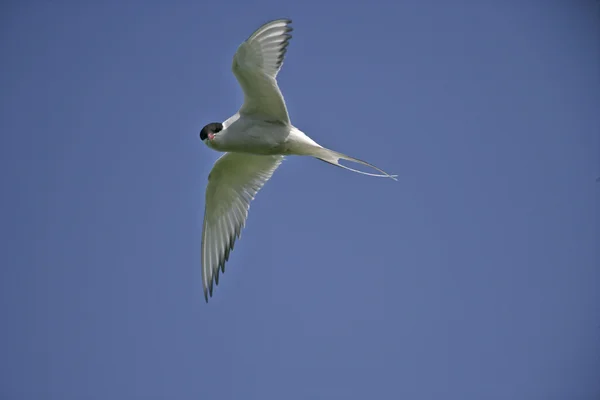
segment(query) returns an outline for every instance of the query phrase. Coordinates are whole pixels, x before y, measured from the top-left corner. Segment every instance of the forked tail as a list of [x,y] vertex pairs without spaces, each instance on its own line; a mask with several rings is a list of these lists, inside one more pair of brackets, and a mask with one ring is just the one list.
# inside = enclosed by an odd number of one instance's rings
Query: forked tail
[[[311,155],[318,159],[328,163],[354,172],[365,175],[377,177],[383,177],[390,178],[396,181],[397,175],[391,175],[375,166],[371,164],[366,162],[332,150],[323,147],[317,148],[319,149],[314,149]],[[383,174],[377,174],[360,171],[343,165],[339,162],[340,158],[346,160],[361,164],[372,168],[382,173]]]

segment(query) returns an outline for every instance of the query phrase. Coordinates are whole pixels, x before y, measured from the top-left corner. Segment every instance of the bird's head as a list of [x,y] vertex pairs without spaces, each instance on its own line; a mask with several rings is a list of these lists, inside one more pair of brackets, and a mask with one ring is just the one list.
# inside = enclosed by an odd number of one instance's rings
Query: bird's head
[[222,131],[223,127],[223,123],[214,122],[216,123],[211,123],[204,126],[200,132],[200,138],[204,143],[208,145],[209,142],[213,140],[218,132]]

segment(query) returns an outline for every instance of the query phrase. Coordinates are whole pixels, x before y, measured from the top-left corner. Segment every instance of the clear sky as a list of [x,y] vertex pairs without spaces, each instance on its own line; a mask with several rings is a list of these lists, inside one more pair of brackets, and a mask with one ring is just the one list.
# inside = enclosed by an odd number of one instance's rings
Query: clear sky
[[[2,194],[0,198],[0,397],[4,399],[116,400],[125,399],[503,399],[597,399],[600,395],[600,182],[600,60],[600,6],[598,2],[470,1],[292,2],[239,0],[231,2],[3,2],[0,16],[0,171]],[[295,30],[279,80],[293,123],[323,145],[370,162],[399,177],[399,181],[361,176],[309,158],[288,158],[252,203],[247,225],[210,302],[205,304],[201,286],[200,246],[206,177],[219,154],[203,145],[197,134],[206,123],[225,120],[240,107],[243,95],[230,69],[235,48],[262,23],[279,17],[291,17]]]

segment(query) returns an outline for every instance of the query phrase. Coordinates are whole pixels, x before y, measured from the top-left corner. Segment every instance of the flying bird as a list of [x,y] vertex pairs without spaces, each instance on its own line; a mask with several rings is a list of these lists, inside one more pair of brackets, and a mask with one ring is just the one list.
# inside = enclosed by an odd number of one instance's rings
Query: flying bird
[[[391,175],[366,162],[323,147],[292,125],[285,102],[277,82],[277,76],[282,66],[291,35],[290,19],[278,19],[264,24],[239,46],[233,58],[232,71],[244,92],[244,101],[239,111],[222,123],[218,122],[209,123],[200,130],[200,138],[209,148],[224,153],[215,163],[208,177],[206,192],[201,251],[203,289],[206,302],[213,292],[213,282],[218,285],[220,271],[225,272],[225,265],[246,222],[250,203],[265,183],[269,180],[284,158],[289,155],[311,156],[333,165],[366,175],[396,179],[397,175]],[[340,164],[340,158],[373,168],[382,174],[376,174],[356,170]]]

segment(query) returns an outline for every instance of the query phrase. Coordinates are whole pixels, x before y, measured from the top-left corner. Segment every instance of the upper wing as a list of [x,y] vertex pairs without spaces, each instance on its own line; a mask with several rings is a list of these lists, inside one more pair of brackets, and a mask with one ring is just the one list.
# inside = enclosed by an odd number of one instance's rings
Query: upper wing
[[240,109],[239,113],[258,115],[266,119],[290,123],[286,105],[276,80],[277,74],[281,68],[290,38],[292,29],[289,25],[292,21],[285,18],[265,23],[258,29],[245,41],[239,46],[233,58],[232,70],[244,92],[244,103]]
[[224,272],[225,264],[234,245],[236,238],[239,238],[247,218],[250,203],[261,188],[266,183],[283,160],[284,156],[265,156],[237,153],[227,153],[218,159],[209,175],[206,193],[205,209],[202,238],[202,248],[201,253],[203,286],[205,298],[208,303],[208,295],[212,296],[213,279],[218,286],[219,268]]

